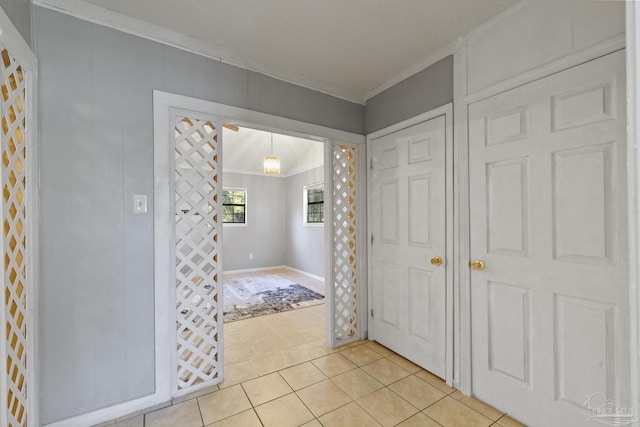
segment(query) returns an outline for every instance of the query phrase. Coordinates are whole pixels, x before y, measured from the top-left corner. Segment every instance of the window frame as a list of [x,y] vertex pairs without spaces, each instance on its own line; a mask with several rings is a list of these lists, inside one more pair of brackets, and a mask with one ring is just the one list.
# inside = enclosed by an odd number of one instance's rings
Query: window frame
[[[324,182],[319,182],[303,186],[303,226],[315,227],[324,226],[325,216],[324,209],[323,212],[323,220],[320,222],[308,222],[308,208],[309,207],[308,194],[309,190],[320,188],[324,189],[323,190],[323,199],[322,203],[325,207],[326,201],[324,195],[325,193]],[[311,202],[317,204],[320,202]]]
[[[248,189],[245,187],[223,187],[222,192],[222,221],[223,227],[229,226],[234,227],[244,227],[248,225],[247,209],[248,205]],[[244,222],[224,222],[224,206],[244,206]],[[244,191],[244,205],[230,204],[224,204],[224,191]]]

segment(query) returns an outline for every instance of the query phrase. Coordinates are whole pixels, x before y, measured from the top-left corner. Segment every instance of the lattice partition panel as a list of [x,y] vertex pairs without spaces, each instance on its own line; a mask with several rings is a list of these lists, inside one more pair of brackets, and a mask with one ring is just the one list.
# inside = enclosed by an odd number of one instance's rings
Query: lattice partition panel
[[358,291],[356,253],[357,249],[356,238],[356,193],[357,155],[356,147],[338,144],[334,144],[332,152],[332,188],[333,210],[332,214],[333,228],[333,250],[332,255],[334,298],[334,337],[338,345],[358,338],[358,312],[357,305]]
[[219,241],[218,200],[218,162],[219,150],[217,129],[210,121],[178,117],[175,128],[175,140],[176,272],[177,346],[177,383],[179,391],[216,379],[219,373],[218,318],[221,314],[218,309],[220,289],[218,258]]
[[2,158],[3,213],[4,291],[4,328],[6,343],[6,372],[0,373],[6,376],[6,389],[3,404],[7,404],[7,425],[11,427],[27,425],[27,332],[26,231],[26,157],[27,153],[26,134],[25,102],[26,98],[25,77],[22,69],[5,48],[1,53],[2,81]]

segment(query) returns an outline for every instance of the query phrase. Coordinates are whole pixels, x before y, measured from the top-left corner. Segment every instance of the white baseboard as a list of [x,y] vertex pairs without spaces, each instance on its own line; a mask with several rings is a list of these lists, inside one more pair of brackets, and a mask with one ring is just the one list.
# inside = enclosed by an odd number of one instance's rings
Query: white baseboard
[[292,267],[287,266],[288,267],[284,267],[287,268],[298,273],[317,280],[324,281],[324,277],[323,277],[306,272]]
[[145,413],[171,405],[171,399],[166,396],[161,396],[157,392],[156,394],[107,407],[89,413],[76,416],[63,420],[45,424],[45,427],[82,427],[99,425],[120,419],[127,419],[137,414]]
[[246,269],[232,270],[228,270],[230,271],[224,270],[223,273],[224,275],[229,274],[239,274],[250,273],[265,272],[282,269],[289,268],[289,267],[282,265],[284,266],[277,266],[265,267]]
[[237,274],[254,273],[267,272],[276,270],[287,269],[294,271],[298,273],[317,280],[324,281],[324,277],[323,277],[306,272],[289,266],[282,265],[280,266],[263,267],[257,268],[245,269],[224,271],[223,275],[230,274],[228,275]]

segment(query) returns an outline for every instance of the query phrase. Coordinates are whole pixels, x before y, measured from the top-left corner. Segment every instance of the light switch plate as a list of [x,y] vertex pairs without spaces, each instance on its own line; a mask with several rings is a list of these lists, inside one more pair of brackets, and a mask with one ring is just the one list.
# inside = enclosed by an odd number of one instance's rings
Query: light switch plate
[[147,196],[145,195],[133,195],[133,213],[136,214],[140,214],[147,213]]

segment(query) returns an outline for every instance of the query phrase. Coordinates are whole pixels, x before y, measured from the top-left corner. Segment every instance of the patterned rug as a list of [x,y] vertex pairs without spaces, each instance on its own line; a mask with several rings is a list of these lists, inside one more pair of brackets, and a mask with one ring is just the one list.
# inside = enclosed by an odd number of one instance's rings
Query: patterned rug
[[277,275],[264,275],[233,279],[224,279],[223,284],[223,305],[225,322],[233,321],[306,307],[323,303],[324,296],[299,284],[293,282]]

